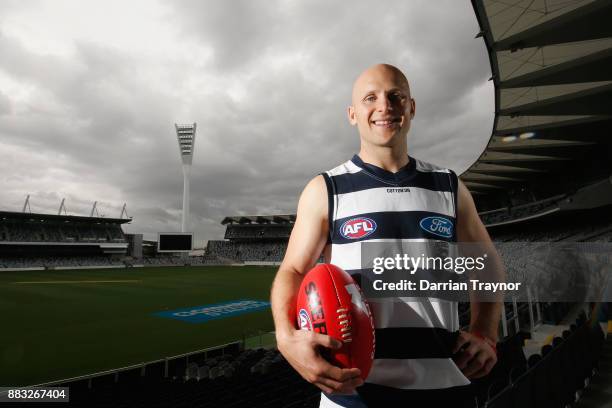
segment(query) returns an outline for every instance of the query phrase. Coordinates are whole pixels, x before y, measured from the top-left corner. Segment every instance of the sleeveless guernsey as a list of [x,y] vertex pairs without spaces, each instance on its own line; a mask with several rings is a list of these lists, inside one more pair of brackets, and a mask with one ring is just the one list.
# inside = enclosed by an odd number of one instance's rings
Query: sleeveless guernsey
[[[363,274],[369,273],[361,263],[361,248],[364,242],[417,242],[425,246],[442,241],[456,242],[455,228],[458,181],[456,174],[451,170],[438,167],[411,157],[407,165],[395,174],[364,162],[356,154],[352,159],[329,171],[322,173],[328,190],[329,232],[328,242],[331,246],[331,263],[344,269],[360,283]],[[451,360],[451,353],[459,326],[457,303],[441,299],[421,298],[386,297],[368,299],[375,322],[376,347],[374,364],[365,384],[359,390],[383,386],[401,390],[436,390],[468,385],[469,381]],[[443,218],[452,229],[441,235],[432,233],[423,221],[430,217]],[[354,230],[347,230],[347,226],[365,218],[370,220],[367,234],[351,234]],[[333,401],[335,396],[327,396]]]

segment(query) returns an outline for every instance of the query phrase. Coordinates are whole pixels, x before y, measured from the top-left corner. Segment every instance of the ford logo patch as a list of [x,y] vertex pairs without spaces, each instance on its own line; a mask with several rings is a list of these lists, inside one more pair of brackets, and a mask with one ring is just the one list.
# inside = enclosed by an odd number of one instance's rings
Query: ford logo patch
[[344,222],[341,227],[340,230],[341,235],[346,239],[357,239],[365,237],[371,234],[376,230],[377,226],[376,222],[370,218],[362,217],[356,217],[358,218],[353,218]]
[[432,234],[445,238],[451,238],[453,234],[453,223],[449,220],[443,217],[435,216],[427,217],[422,219],[419,224],[422,229]]

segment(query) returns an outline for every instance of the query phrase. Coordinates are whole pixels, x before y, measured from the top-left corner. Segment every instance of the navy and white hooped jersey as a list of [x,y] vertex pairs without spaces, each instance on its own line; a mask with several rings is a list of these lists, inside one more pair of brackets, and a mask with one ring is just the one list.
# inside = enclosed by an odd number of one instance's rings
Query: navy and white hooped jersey
[[[455,222],[458,181],[456,173],[410,157],[407,165],[395,174],[364,162],[356,154],[352,159],[323,174],[328,190],[331,257],[330,262],[344,269],[359,281],[366,270],[361,264],[361,247],[364,242],[418,242],[425,246],[443,241],[456,242]],[[369,299],[376,327],[376,347],[374,364],[364,387],[374,384],[406,390],[431,390],[463,386],[470,383],[450,358],[459,327],[457,303],[440,299],[387,297]],[[432,228],[431,219],[442,220],[443,228]]]

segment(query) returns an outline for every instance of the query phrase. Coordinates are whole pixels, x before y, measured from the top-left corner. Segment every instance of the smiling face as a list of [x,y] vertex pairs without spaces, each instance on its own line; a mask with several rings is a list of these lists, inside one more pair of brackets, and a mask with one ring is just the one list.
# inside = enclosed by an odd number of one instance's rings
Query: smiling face
[[352,94],[352,104],[348,109],[348,116],[350,123],[358,128],[362,144],[384,147],[394,147],[406,142],[406,136],[410,128],[410,124],[415,112],[415,103],[410,94],[409,84],[403,73],[393,66],[381,64],[368,69],[361,74],[355,82]]

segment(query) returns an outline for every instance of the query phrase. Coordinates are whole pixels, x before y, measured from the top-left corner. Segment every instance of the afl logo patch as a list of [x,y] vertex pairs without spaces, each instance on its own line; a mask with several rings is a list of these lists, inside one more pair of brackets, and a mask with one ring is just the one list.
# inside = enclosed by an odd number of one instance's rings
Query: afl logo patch
[[308,312],[304,309],[300,309],[298,316],[299,320],[298,325],[299,323],[299,328],[302,330],[312,331],[312,325]]
[[362,217],[358,217],[345,221],[340,228],[340,232],[342,236],[346,239],[358,239],[363,238],[371,234],[376,230],[377,226],[376,222],[370,218]]
[[427,217],[422,219],[419,224],[422,229],[429,233],[445,238],[451,238],[453,234],[453,223],[446,218],[437,216]]

